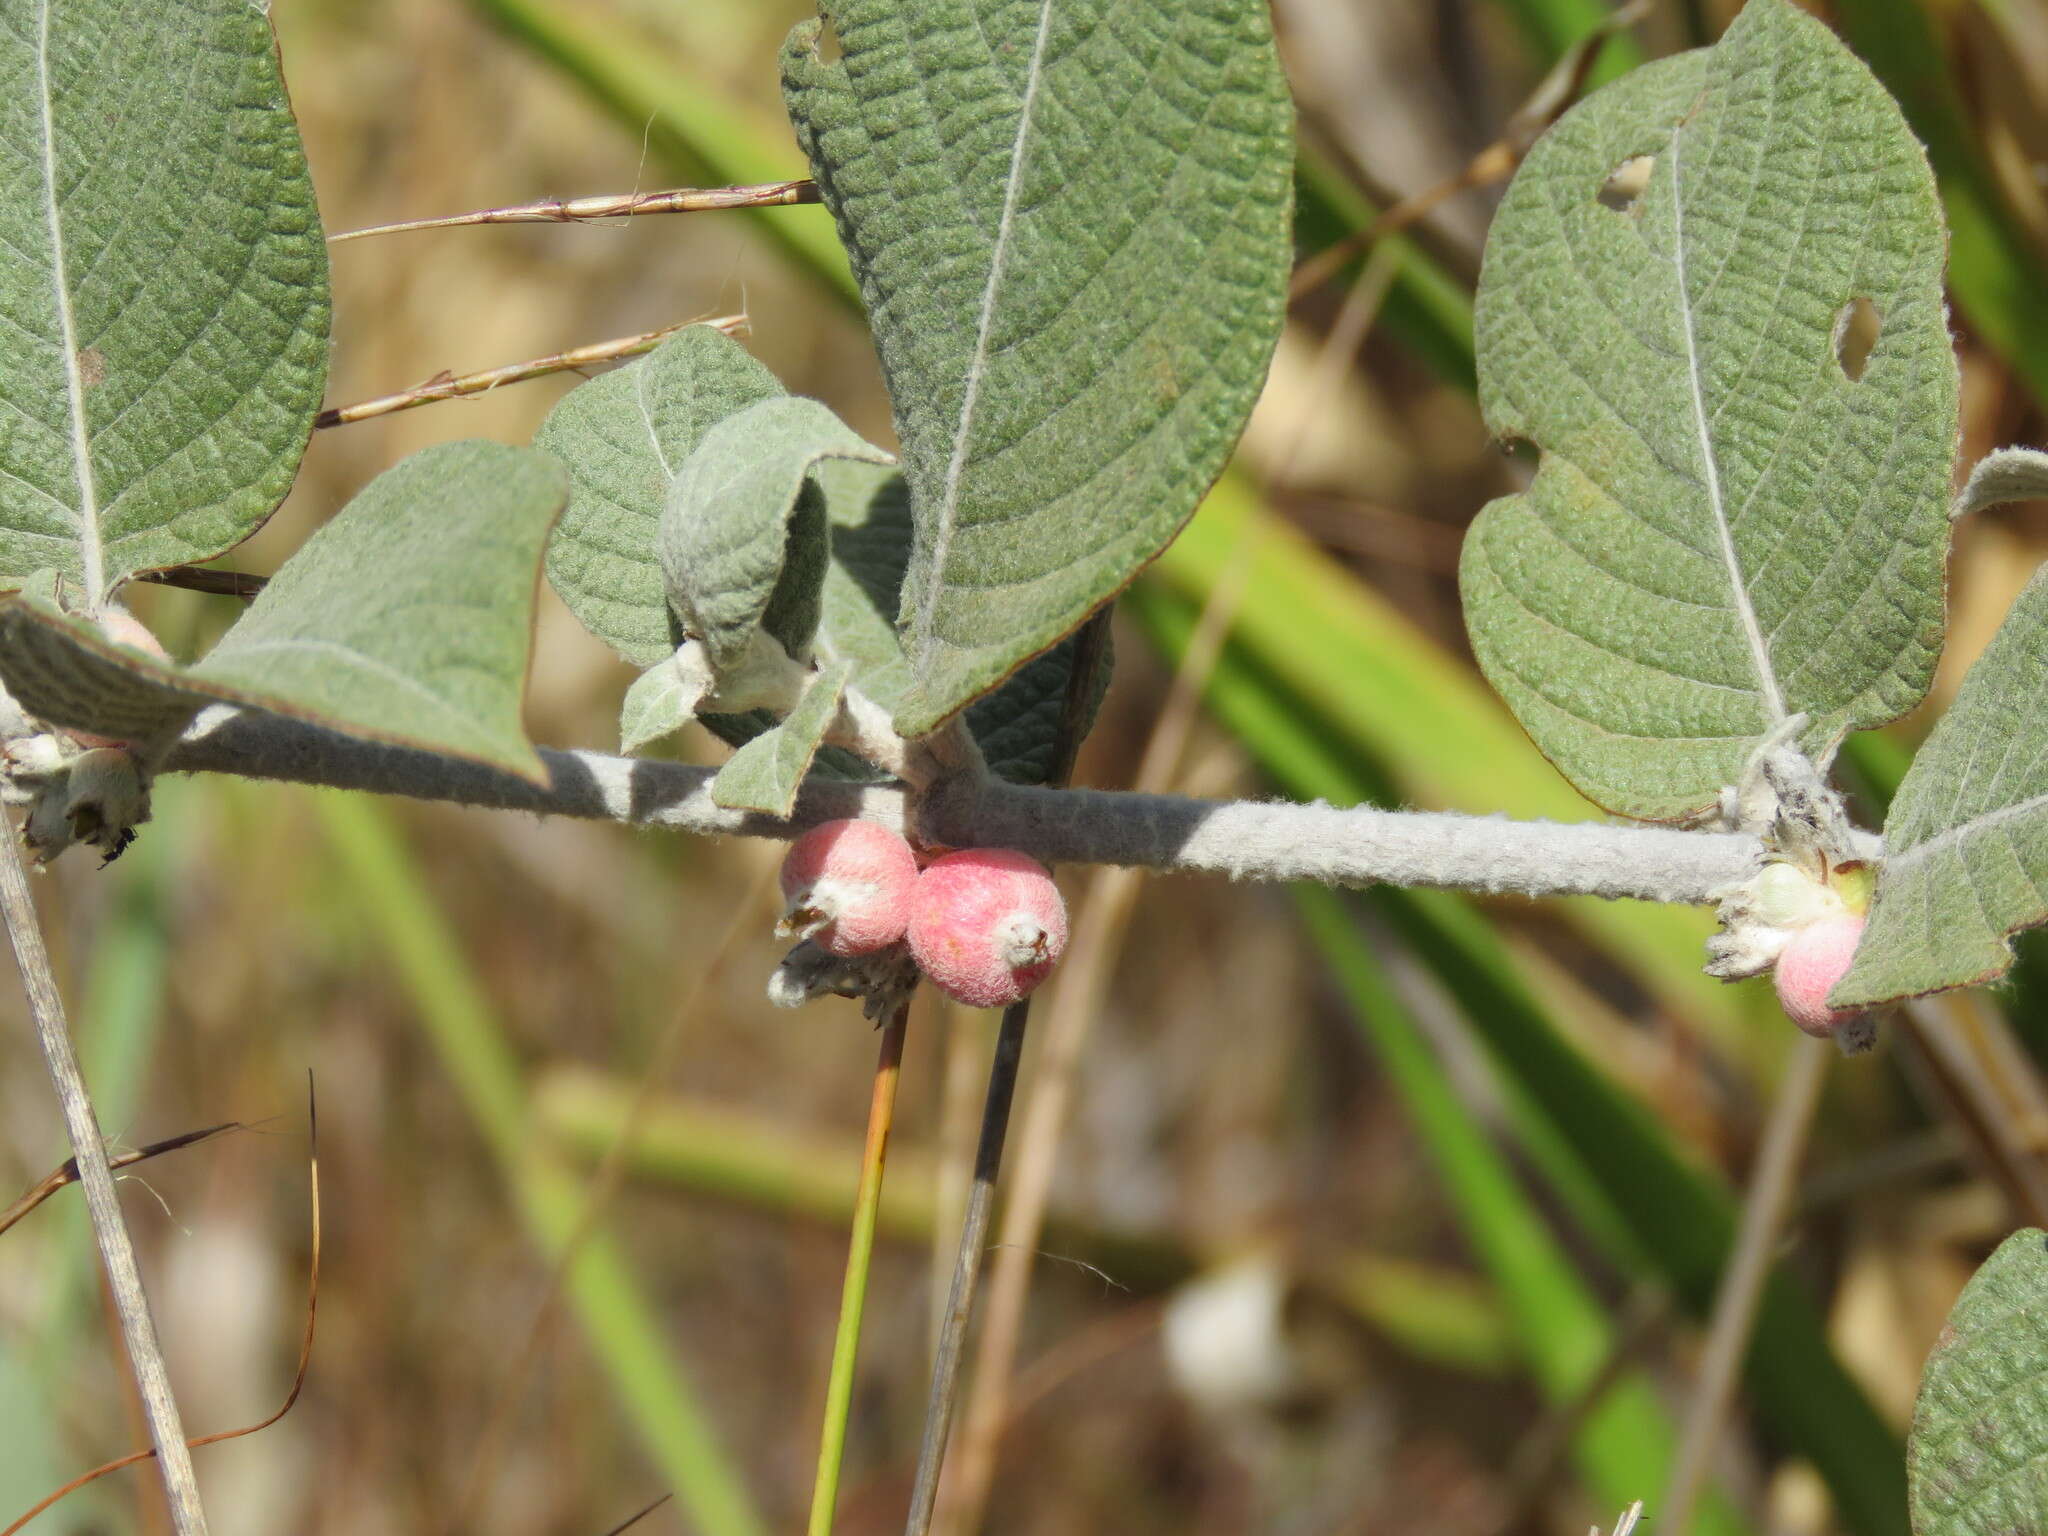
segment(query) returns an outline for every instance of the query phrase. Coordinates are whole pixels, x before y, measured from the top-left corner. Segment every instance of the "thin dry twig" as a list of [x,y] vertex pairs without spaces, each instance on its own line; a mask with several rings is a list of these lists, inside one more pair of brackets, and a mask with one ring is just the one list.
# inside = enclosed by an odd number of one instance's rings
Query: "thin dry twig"
[[[985,1252],[994,1196],[1030,1012],[1029,997],[1004,1009],[992,1063],[970,1191],[934,1365],[905,1532],[907,1536],[926,1536],[930,1530],[964,1356],[966,1333]],[[1084,624],[1073,655],[1048,784],[1065,785],[1070,778],[1085,730],[1086,710],[1093,680],[1108,641],[1110,608],[1107,604]]]
[[[1038,1244],[1050,1199],[1059,1146],[1093,1021],[1100,1015],[1126,928],[1146,878],[1142,869],[1097,869],[1078,908],[1074,942],[1050,995],[1042,1065],[1020,1134],[1020,1150],[998,1242],[999,1248],[958,1455],[943,1487],[934,1528],[958,1536],[979,1528],[993,1480],[1001,1438],[1013,1415],[1008,1401]],[[1230,561],[1202,613],[1145,749],[1135,781],[1142,792],[1164,792],[1176,773],[1199,712],[1200,695],[1231,628],[1250,568],[1248,560]]]
[[1801,1037],[1770,1111],[1734,1245],[1715,1303],[1708,1336],[1665,1495],[1659,1506],[1658,1529],[1667,1536],[1686,1536],[1731,1404],[1760,1301],[1775,1258],[1778,1235],[1795,1193],[1797,1173],[1833,1049],[1825,1039]]
[[[309,1184],[311,1229],[308,1302],[298,1362],[292,1384],[280,1408],[262,1420],[234,1430],[213,1433],[183,1442],[186,1451],[254,1434],[280,1421],[296,1403],[307,1377],[315,1334],[321,1246],[321,1228],[317,1142],[317,1103],[309,1074],[308,1087]],[[103,1464],[59,1487],[1,1531],[0,1536],[14,1536],[28,1524],[71,1493],[100,1478],[155,1456],[158,1450],[152,1446]],[[204,1140],[241,1126],[237,1121],[169,1140],[115,1161],[115,1167]]]
[[[30,1212],[60,1190],[80,1178],[75,1156],[31,1186],[11,1205],[0,1211],[0,1234],[4,1234]],[[109,1169],[119,1169],[235,1131],[248,1128],[240,1121],[230,1121],[155,1142],[138,1149],[112,1156],[108,1160]]]
[[1578,98],[1606,41],[1647,13],[1647,0],[1635,0],[1606,17],[1599,25],[1565,52],[1518,110],[1509,117],[1499,137],[1470,160],[1461,170],[1429,189],[1394,203],[1358,230],[1300,264],[1290,284],[1290,298],[1297,298],[1321,286],[1348,262],[1380,240],[1414,225],[1455,194],[1507,181],[1537,138]]
[[750,321],[744,314],[681,322],[644,333],[586,345],[536,359],[457,376],[446,371],[413,387],[352,405],[325,409],[314,418],[315,429],[325,429],[380,417],[443,400],[481,395],[503,386],[647,353],[676,332],[696,324],[706,324],[729,336],[745,335]]
[[417,231],[501,224],[550,223],[579,223],[656,214],[760,208],[818,203],[821,199],[815,181],[805,179],[708,189],[687,188],[614,195],[595,195],[569,199],[553,198],[457,214],[371,226],[328,236],[329,245],[375,236]]
[[13,828],[0,817],[0,904],[23,981],[36,1034],[57,1095],[78,1168],[92,1225],[152,1440],[159,1454],[167,1499],[177,1536],[205,1536],[207,1526],[175,1399],[129,1236],[122,1217],[102,1134],[74,1050]]
[[252,598],[267,585],[268,578],[259,574],[220,570],[196,566],[178,566],[156,571],[139,573],[136,580],[214,595],[229,596],[246,599]]

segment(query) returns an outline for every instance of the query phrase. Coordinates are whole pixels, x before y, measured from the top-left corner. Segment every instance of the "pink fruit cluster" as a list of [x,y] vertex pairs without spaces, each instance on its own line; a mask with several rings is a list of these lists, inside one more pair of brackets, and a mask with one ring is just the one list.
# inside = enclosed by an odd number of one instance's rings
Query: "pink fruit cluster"
[[1825,999],[1848,970],[1865,927],[1866,917],[1856,912],[1844,912],[1815,920],[1792,934],[1779,954],[1774,975],[1775,988],[1785,1012],[1804,1033],[1828,1039],[1857,1015],[1857,1010],[1830,1009]]
[[920,871],[915,853],[901,836],[872,822],[841,820],[817,826],[794,844],[782,868],[782,888],[787,904],[779,931],[808,939],[831,954],[848,957],[871,953],[904,940],[920,970],[944,993],[975,1008],[1006,1006],[1028,996],[1048,975],[1065,947],[1067,928],[1064,904],[1049,872],[1034,859],[1007,849],[969,849],[934,859]]

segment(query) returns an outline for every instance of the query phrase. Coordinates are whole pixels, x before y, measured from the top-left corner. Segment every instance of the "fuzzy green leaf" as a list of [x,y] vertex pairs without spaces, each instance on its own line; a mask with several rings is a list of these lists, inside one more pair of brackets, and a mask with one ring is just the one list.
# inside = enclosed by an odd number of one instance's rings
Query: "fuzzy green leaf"
[[784,395],[756,402],[713,425],[676,472],[661,520],[657,545],[671,604],[689,634],[701,639],[719,671],[737,663],[764,626],[794,656],[806,655],[818,623],[820,590],[828,557],[824,495],[813,480],[814,467],[826,459],[853,459],[887,466],[890,456],[868,444],[816,400]]
[[644,671],[629,688],[622,704],[620,722],[621,750],[628,753],[669,736],[696,717],[697,708],[712,681],[708,665],[688,666],[688,653],[680,650]]
[[1974,1276],[1955,1305],[1922,1377],[1909,1449],[1911,1510],[1915,1536],[2037,1536],[2048,1528],[2048,1234],[2032,1228],[2011,1235]]
[[1959,519],[1994,506],[2020,501],[2048,500],[2048,454],[2029,448],[2007,447],[1992,451],[1974,465],[1964,487],[1954,499],[1952,517]]
[[571,475],[572,497],[548,550],[548,578],[578,620],[631,662],[646,668],[670,656],[682,636],[668,605],[656,547],[663,510],[676,474],[712,426],[750,405],[784,394],[778,380],[738,344],[710,326],[689,326],[644,358],[573,389],[554,409],[536,436],[535,445],[562,460]]
[[8,320],[0,376],[0,585],[51,567],[82,588],[89,607],[132,572],[213,557],[253,532],[289,488],[324,387],[328,322],[327,261],[312,190],[264,9],[245,0],[187,0],[135,6],[105,0],[23,0],[0,26],[0,159],[7,191],[0,199],[0,309]]
[[[855,683],[875,702],[893,711],[911,682],[895,621],[913,539],[913,526],[902,476],[856,463],[840,463],[821,471],[830,513],[833,562],[824,584],[824,619],[816,642],[821,657],[841,657],[856,663]],[[993,773],[1016,782],[1042,783],[1050,770],[1076,642],[1071,638],[1028,662],[992,693],[973,702],[965,720]],[[1110,678],[1112,658],[1105,648],[1084,724],[1092,723]]]
[[846,662],[830,664],[817,675],[786,718],[744,744],[716,775],[711,786],[711,798],[720,806],[786,817],[794,807],[798,792],[827,731],[837,719],[851,669]]
[[546,536],[568,493],[561,469],[536,452],[466,441],[425,450],[380,476],[298,551],[209,655],[193,668],[179,668],[103,639],[91,625],[59,612],[45,595],[24,592],[0,606],[0,679],[31,713],[55,723],[141,740],[174,730],[207,702],[230,701],[301,718],[353,735],[474,759],[537,781],[545,771],[521,729],[520,705],[531,648],[535,584]]
[[1991,980],[2012,964],[2010,935],[2048,920],[2048,722],[2040,703],[2048,694],[2048,567],[2033,577],[1910,765],[1892,802],[1885,830],[1886,852],[1869,921],[1851,969],[1829,996],[1839,1006],[1859,1006]]
[[961,0],[836,0],[828,7],[840,53],[823,57],[818,22],[800,25],[784,50],[785,101],[860,280],[890,392],[918,529],[900,615],[914,685],[895,710],[898,730],[926,733],[1074,629],[1172,539],[1222,465],[1255,399],[1279,328],[1290,252],[1291,112],[1264,5],[1242,0],[1049,0],[993,6]]
[[[1540,747],[1589,798],[1626,814],[1670,819],[1711,806],[1774,723],[1807,712],[1806,750],[1823,759],[1845,733],[1896,718],[1924,695],[1942,641],[1948,493],[1956,430],[1957,377],[1942,298],[1943,224],[1928,164],[1891,99],[1824,26],[1783,0],[1752,0],[1718,45],[1636,71],[1576,107],[1531,151],[1490,231],[1476,319],[1483,412],[1496,434],[1535,443],[1541,463],[1527,491],[1492,503],[1471,529],[1460,570],[1468,623],[1481,665]],[[1846,351],[1860,299],[1874,306],[1879,331],[1865,361]],[[1646,159],[1649,180],[1638,192],[1610,176]]]

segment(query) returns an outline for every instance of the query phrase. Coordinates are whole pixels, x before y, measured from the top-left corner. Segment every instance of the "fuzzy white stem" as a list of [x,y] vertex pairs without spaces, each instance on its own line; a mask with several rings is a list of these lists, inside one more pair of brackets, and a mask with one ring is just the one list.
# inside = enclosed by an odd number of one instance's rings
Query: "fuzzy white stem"
[[[1757,869],[1763,848],[1755,836],[1625,824],[1521,822],[1501,818],[1270,802],[1219,802],[1164,795],[1028,788],[997,781],[955,780],[927,799],[918,831],[930,843],[1015,848],[1048,863],[1110,864],[1265,881],[1307,880],[1339,885],[1382,883],[1537,896],[1579,894],[1704,905]],[[216,772],[711,834],[791,838],[821,821],[857,816],[907,831],[903,790],[811,779],[788,819],[720,808],[709,797],[712,769],[578,751],[542,750],[550,782],[540,786],[475,763],[361,741],[282,717],[218,707],[201,716],[162,764],[167,771]]]

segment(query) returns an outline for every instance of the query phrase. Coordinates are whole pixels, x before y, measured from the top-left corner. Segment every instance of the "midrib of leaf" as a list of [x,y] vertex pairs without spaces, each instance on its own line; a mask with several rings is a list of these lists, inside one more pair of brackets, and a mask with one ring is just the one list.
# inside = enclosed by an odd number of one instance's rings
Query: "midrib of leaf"
[[1749,594],[1728,519],[1705,400],[1692,300],[1687,278],[1680,146],[1684,135],[1682,124],[1674,128],[1670,140],[1670,169],[1672,181],[1673,257],[1685,345],[1690,396],[1705,476],[1705,487],[1723,560],[1728,570],[1735,606],[1751,651],[1764,700],[1774,723],[1786,719],[1785,705],[1773,671],[1769,650]]
[[97,606],[104,581],[104,560],[95,480],[86,425],[84,387],[70,293],[58,196],[58,174],[53,95],[49,69],[50,0],[41,0],[38,13],[37,66],[45,215],[50,237],[52,277],[69,407],[71,442],[80,500],[78,526],[84,582],[89,601]]
[[966,375],[961,406],[935,524],[931,562],[934,579],[926,583],[912,629],[912,650],[922,674],[928,655],[949,547],[957,518],[958,498],[993,326],[997,300],[1003,280],[1042,71],[1054,0],[1042,0],[1033,51],[1027,70],[1018,123],[990,265],[978,317],[975,343]]
[[1910,868],[1936,853],[1962,842],[1968,838],[2029,814],[2048,808],[2048,793],[1988,812],[1969,821],[1947,829],[1926,840],[1887,858],[1887,866],[1895,872]]

